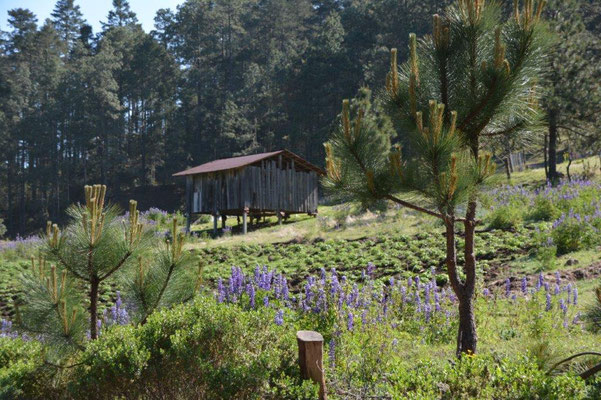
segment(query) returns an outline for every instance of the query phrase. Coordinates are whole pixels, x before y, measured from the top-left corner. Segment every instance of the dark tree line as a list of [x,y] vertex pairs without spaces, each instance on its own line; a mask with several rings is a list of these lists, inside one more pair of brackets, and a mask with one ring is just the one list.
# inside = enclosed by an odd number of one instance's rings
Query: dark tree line
[[[9,11],[9,28],[0,38],[0,212],[11,235],[27,233],[43,227],[46,220],[63,221],[65,207],[80,199],[81,186],[89,182],[109,185],[111,194],[126,193],[134,187],[173,183],[173,172],[217,158],[287,148],[317,164],[323,165],[323,148],[337,115],[340,99],[358,95],[360,87],[380,88],[389,66],[387,56],[391,48],[398,48],[400,61],[406,59],[410,31],[420,36],[430,33],[432,14],[442,11],[451,1],[441,0],[188,0],[175,10],[159,9],[155,18],[155,31],[144,32],[126,0],[115,0],[100,32],[93,32],[73,0],[58,0],[50,19],[39,21],[29,10],[18,8]],[[592,32],[596,22],[590,17],[580,23],[584,30]],[[595,8],[595,0],[579,0],[580,5]]]

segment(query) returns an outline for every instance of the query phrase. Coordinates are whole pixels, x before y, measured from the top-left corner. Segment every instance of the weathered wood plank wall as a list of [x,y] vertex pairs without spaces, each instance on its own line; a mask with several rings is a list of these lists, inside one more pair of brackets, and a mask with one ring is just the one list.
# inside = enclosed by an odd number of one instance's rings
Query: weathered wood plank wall
[[263,160],[260,165],[248,166],[238,170],[231,170],[210,174],[198,175],[194,176],[194,192],[192,208],[192,213],[204,213],[213,214],[231,212],[237,210],[241,211],[246,207],[253,211],[273,212],[282,211],[288,213],[316,213],[318,203],[318,174],[314,171],[295,170],[294,161],[282,165],[281,159],[275,160]]

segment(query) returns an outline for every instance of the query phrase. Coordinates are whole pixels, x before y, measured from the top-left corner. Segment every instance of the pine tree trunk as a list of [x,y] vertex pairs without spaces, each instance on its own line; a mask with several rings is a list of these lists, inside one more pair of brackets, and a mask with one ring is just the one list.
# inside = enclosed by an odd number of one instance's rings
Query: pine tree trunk
[[548,114],[549,130],[548,157],[548,177],[551,182],[554,183],[558,180],[557,165],[557,142],[558,138],[557,125],[557,110],[549,110]]
[[[460,321],[457,338],[457,357],[461,357],[463,353],[470,353],[472,354],[476,352],[477,338],[475,320],[473,310],[473,297],[475,282],[475,259],[473,255],[475,224],[471,224],[474,228],[468,229],[466,224],[466,263],[464,267],[466,274],[466,280],[463,284],[458,280],[456,257],[456,246],[453,217],[452,216],[445,221],[446,229],[446,261],[447,271],[452,288],[459,300],[459,317]],[[470,203],[473,208],[475,216],[475,206]]]
[[90,292],[90,338],[93,340],[97,339],[98,335],[97,329],[98,311],[98,294],[100,281],[97,277],[93,277],[91,281]]
[[511,173],[509,165],[509,159],[507,156],[504,160],[505,169],[506,171],[506,175],[508,180],[511,180]]
[[475,242],[476,214],[477,203],[475,199],[469,200],[464,226],[465,230],[464,263],[465,282],[462,286],[461,292],[458,296],[459,300],[459,318],[460,320],[457,344],[457,354],[459,357],[464,353],[469,353],[473,354],[476,352],[477,340],[476,326],[473,309],[473,298],[475,290],[476,273]]
[[544,165],[545,175],[547,180],[549,179],[549,175],[548,158],[548,134],[547,132],[544,136],[544,147],[543,151],[544,155]]
[[457,352],[456,350],[457,357],[461,357],[465,353],[473,354],[476,352],[477,340],[476,326],[475,322],[472,296],[466,296],[463,298],[459,297],[459,326],[457,342]]

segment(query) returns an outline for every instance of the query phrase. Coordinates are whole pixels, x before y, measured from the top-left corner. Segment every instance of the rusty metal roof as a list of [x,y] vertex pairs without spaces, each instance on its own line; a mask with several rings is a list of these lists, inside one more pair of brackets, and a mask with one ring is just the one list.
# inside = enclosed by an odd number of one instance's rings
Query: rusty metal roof
[[281,154],[283,156],[294,160],[298,165],[322,175],[326,173],[320,168],[310,163],[299,156],[287,150],[281,150],[277,151],[229,158],[216,160],[173,174],[173,176],[183,176],[209,173],[234,169],[239,168],[253,164],[262,160],[270,158]]

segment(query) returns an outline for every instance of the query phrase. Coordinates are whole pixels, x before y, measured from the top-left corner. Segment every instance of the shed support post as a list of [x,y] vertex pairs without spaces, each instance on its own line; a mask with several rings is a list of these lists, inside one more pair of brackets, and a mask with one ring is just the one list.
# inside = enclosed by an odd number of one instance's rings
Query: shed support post
[[281,225],[282,225],[282,213],[283,212],[279,211],[277,213],[278,224]]
[[192,207],[193,207],[192,203],[193,189],[193,180],[192,176],[186,176],[186,233],[189,234],[190,230],[192,214]]
[[215,237],[217,235],[218,217],[219,215],[216,211],[213,215],[213,233]]
[[319,385],[319,400],[326,400],[327,398],[324,369],[323,368],[323,338],[320,333],[313,331],[297,331],[297,342],[299,350],[299,363],[302,379],[310,379]]
[[225,229],[226,227],[226,223],[227,217],[226,215],[222,215],[221,218],[222,225],[222,229]]
[[248,212],[248,208],[244,208],[242,217],[243,223],[243,234],[247,234],[247,222]]

